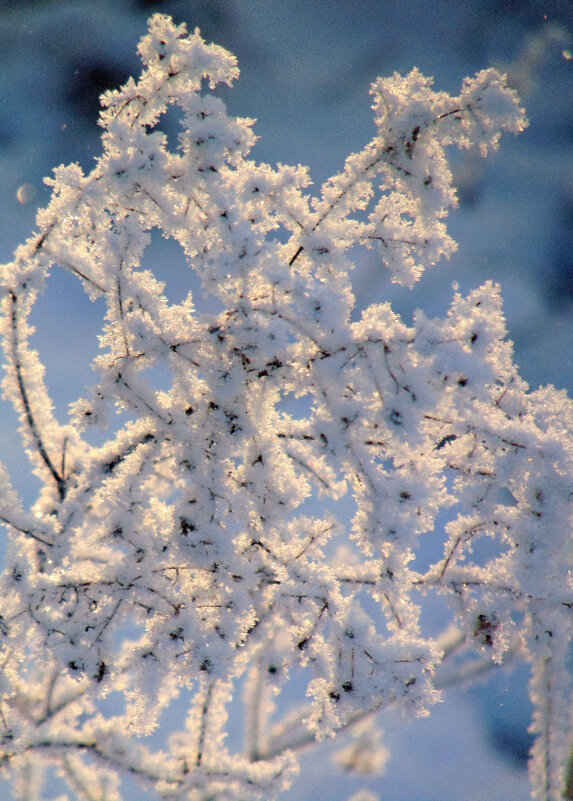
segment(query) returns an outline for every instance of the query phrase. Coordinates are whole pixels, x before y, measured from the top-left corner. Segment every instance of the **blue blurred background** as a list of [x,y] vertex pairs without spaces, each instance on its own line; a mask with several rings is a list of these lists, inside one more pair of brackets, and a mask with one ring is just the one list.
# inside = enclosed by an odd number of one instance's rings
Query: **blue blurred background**
[[[364,256],[354,278],[358,305],[388,299],[407,319],[419,305],[429,313],[443,313],[450,301],[454,279],[464,291],[489,279],[501,283],[510,333],[522,374],[532,387],[550,382],[573,393],[573,2],[567,0],[205,0],[0,0],[0,262],[10,261],[13,248],[33,231],[35,211],[49,199],[41,180],[58,164],[77,161],[88,171],[101,150],[97,122],[99,93],[122,83],[139,69],[136,46],[151,13],[163,11],[237,54],[242,78],[223,96],[231,113],[257,118],[256,160],[309,164],[316,185],[341,168],[347,154],[362,147],[374,133],[368,89],[375,76],[408,71],[415,66],[435,78],[436,87],[457,94],[463,77],[489,65],[503,69],[525,105],[531,126],[520,137],[502,140],[500,151],[484,162],[464,154],[454,157],[454,174],[461,204],[448,225],[460,248],[454,258],[427,274],[412,293],[392,286],[371,255]],[[457,690],[427,720],[405,723],[390,714],[381,721],[392,756],[387,775],[368,781],[371,790],[388,799],[517,801],[528,796],[526,769],[529,710],[526,694],[527,671],[503,672],[464,693]],[[88,364],[96,352],[101,310],[91,305],[70,277],[56,272],[35,314],[36,344],[47,366],[48,380],[60,417],[92,378]],[[332,786],[328,762],[309,755],[289,799],[346,799],[358,785],[350,776]],[[36,486],[19,454],[12,412],[4,402],[0,406],[0,449],[22,495],[32,501]],[[160,271],[168,252],[154,251]]]

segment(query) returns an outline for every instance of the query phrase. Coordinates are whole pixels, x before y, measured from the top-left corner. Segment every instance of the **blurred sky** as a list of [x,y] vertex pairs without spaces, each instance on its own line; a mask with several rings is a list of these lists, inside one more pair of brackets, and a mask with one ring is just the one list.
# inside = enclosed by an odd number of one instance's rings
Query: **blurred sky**
[[[483,162],[463,154],[453,160],[461,207],[451,215],[450,230],[460,247],[456,256],[424,276],[414,293],[391,286],[373,256],[364,257],[354,280],[359,305],[389,299],[407,318],[418,305],[430,313],[443,313],[449,304],[454,279],[464,291],[490,278],[502,285],[508,324],[522,374],[534,386],[548,382],[573,391],[573,0],[209,0],[0,0],[0,261],[9,261],[13,248],[33,231],[35,211],[48,200],[42,180],[57,164],[77,161],[88,171],[100,149],[97,121],[99,93],[123,82],[139,69],[135,49],[150,14],[159,10],[233,51],[239,59],[241,79],[224,97],[231,112],[257,118],[258,143],[253,154],[260,161],[309,164],[316,185],[341,168],[347,154],[363,146],[373,133],[368,88],[374,77],[417,67],[435,78],[436,87],[457,93],[463,77],[489,65],[504,69],[526,107],[531,126],[518,138],[503,139],[499,153]],[[523,674],[511,674],[475,693],[472,701],[465,696],[436,713],[431,731],[407,729],[389,736],[395,755],[387,778],[371,785],[386,799],[516,801],[528,795],[523,767],[526,750]],[[62,412],[90,380],[89,361],[95,354],[98,315],[68,276],[56,274],[34,317],[37,345],[48,367],[49,385]],[[5,404],[0,407],[0,446],[21,492],[30,499],[34,487],[17,452],[13,417]],[[323,768],[309,783],[313,765],[307,765],[306,784],[298,782],[291,799],[326,799],[327,777]],[[439,737],[446,754],[457,748],[460,777],[436,766],[432,747]],[[503,761],[494,758],[483,739],[471,742],[483,728],[479,718]],[[347,796],[345,783],[328,790],[330,801]]]

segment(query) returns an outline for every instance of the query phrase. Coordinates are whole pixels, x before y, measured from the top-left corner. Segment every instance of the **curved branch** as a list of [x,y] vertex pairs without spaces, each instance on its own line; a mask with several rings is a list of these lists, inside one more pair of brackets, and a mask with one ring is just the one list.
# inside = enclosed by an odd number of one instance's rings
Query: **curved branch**
[[11,327],[13,338],[14,366],[19,392],[27,423],[41,458],[55,481],[60,501],[65,499],[67,488],[65,480],[55,467],[47,451],[32,412],[30,401],[24,380],[23,369],[19,354],[18,326],[16,310],[18,299],[15,293],[11,291],[10,296],[12,301],[11,320]]

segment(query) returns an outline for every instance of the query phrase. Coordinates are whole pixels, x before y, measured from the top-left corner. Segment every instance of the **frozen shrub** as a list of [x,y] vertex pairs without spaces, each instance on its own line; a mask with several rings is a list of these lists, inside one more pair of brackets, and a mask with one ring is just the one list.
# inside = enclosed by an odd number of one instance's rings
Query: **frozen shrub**
[[[505,131],[520,132],[524,115],[500,74],[490,69],[464,81],[458,98],[436,91],[420,72],[375,81],[372,90],[377,131],[372,141],[312,196],[307,168],[259,164],[247,158],[254,141],[251,120],[231,118],[212,89],[237,77],[235,57],[157,14],[139,46],[143,75],[103,97],[103,153],[88,176],[76,165],[56,169],[51,203],[38,216],[38,230],[1,271],[6,394],[19,413],[22,441],[42,488],[31,509],[23,507],[3,470],[0,511],[9,539],[1,596],[2,665],[0,719],[3,764],[19,799],[41,798],[43,770],[55,766],[78,799],[119,800],[123,777],[133,776],[158,797],[189,799],[271,799],[290,786],[299,747],[358,723],[373,755],[345,750],[338,760],[349,771],[385,760],[385,750],[363,721],[392,703],[423,715],[439,696],[435,671],[466,654],[464,672],[520,654],[531,661],[535,744],[530,762],[535,799],[560,798],[570,733],[567,649],[571,634],[572,402],[550,386],[530,393],[513,363],[497,287],[489,282],[464,297],[456,292],[445,319],[429,319],[420,310],[408,326],[387,303],[370,305],[354,323],[350,256],[355,247],[375,248],[394,280],[411,287],[424,270],[455,249],[444,221],[456,198],[444,152],[450,144],[487,153]],[[61,423],[49,399],[39,355],[30,347],[29,311],[54,265],[76,276],[91,299],[103,299],[107,310],[94,369],[97,379]],[[219,312],[196,309],[191,294],[181,303],[168,302],[160,281],[140,264],[154,228],[180,245],[206,296],[217,297]],[[450,600],[458,631],[436,639],[425,637],[418,624],[425,593],[438,593]],[[450,509],[441,558],[426,570],[416,569],[414,558],[442,509]],[[225,747],[228,706],[240,684],[244,702],[245,746],[236,754]],[[173,704],[189,706],[183,729],[166,731],[161,747],[151,734],[168,725],[160,715]],[[170,106],[180,107],[179,145],[170,149],[160,121]],[[301,689],[298,707],[286,710],[279,693],[290,677]],[[474,558],[473,546],[486,537],[494,542],[486,557]],[[91,425],[106,433],[104,444],[92,445]]]

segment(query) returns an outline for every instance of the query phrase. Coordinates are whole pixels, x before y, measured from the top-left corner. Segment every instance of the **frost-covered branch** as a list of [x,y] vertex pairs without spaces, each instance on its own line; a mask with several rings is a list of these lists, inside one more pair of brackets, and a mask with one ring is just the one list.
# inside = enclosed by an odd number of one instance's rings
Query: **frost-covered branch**
[[[372,88],[376,136],[313,196],[307,168],[259,164],[248,157],[255,140],[251,120],[230,117],[213,89],[238,77],[234,56],[156,14],[139,46],[143,74],[102,97],[103,152],[88,175],[77,164],[55,169],[50,205],[38,214],[38,230],[0,271],[6,394],[19,414],[22,443],[43,486],[30,510],[21,504],[4,469],[0,477],[0,518],[8,533],[0,619],[3,670],[0,691],[2,762],[19,798],[39,798],[44,775],[55,769],[77,799],[118,801],[121,781],[130,775],[159,798],[272,800],[290,786],[300,748],[358,725],[363,742],[379,743],[364,722],[391,705],[425,715],[450,681],[453,663],[468,677],[517,657],[531,660],[536,739],[531,770],[537,800],[556,801],[563,787],[570,730],[566,652],[571,635],[572,401],[549,386],[531,393],[518,374],[506,335],[499,288],[489,282],[463,297],[456,292],[444,319],[430,319],[420,310],[408,326],[387,303],[372,304],[356,319],[350,276],[354,248],[375,248],[393,280],[409,286],[455,247],[444,222],[456,199],[446,155],[450,146],[490,151],[504,132],[518,133],[526,123],[515,97],[494,69],[465,80],[457,98],[438,92],[419,71],[376,81]],[[79,280],[88,296],[106,304],[93,386],[67,410],[52,407],[39,354],[29,347],[31,309],[53,269],[64,269]],[[218,311],[206,311],[197,297],[171,303],[159,276],[141,264],[155,230],[178,244]],[[419,621],[425,592],[447,598],[459,632],[457,640],[427,637]],[[443,538],[443,555],[423,571],[415,565],[423,538],[432,532]],[[245,743],[233,752],[225,741],[230,715],[243,716]],[[178,144],[172,148],[160,126],[172,106],[181,118]],[[301,690],[295,712],[284,708],[288,682]],[[491,540],[488,556],[477,558],[473,547],[484,538]],[[183,723],[165,723],[174,708],[187,710]],[[339,760],[351,770],[357,753],[347,749]],[[440,533],[437,514],[445,509],[450,521]],[[233,697],[243,681],[243,708]]]

